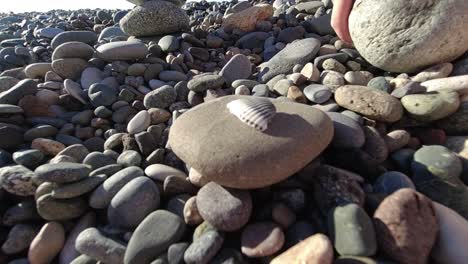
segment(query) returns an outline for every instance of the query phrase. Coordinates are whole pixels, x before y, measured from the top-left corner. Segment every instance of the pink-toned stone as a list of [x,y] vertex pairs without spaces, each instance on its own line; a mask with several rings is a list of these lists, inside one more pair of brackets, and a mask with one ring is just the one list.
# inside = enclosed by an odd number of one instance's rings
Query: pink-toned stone
[[55,256],[59,254],[64,245],[65,241],[65,231],[63,227],[60,223],[54,222],[48,222],[42,227],[40,231],[36,236],[29,247],[28,258],[30,264],[46,264],[51,263]]
[[334,256],[334,252],[333,247],[328,237],[322,234],[317,234],[312,236],[311,236],[290,248],[280,255],[274,258],[270,263],[271,264],[332,264]]
[[224,18],[223,25],[224,27],[232,29],[238,29],[246,32],[250,32],[255,30],[256,24],[258,21],[262,21],[267,19],[273,16],[274,11],[272,6],[268,4],[259,4],[236,13],[234,13]]
[[42,152],[47,155],[54,156],[56,155],[65,148],[65,145],[57,141],[52,140],[44,138],[37,138],[33,140],[31,144],[31,148],[40,150]]
[[402,263],[423,264],[427,263],[430,252],[436,240],[439,228],[432,201],[425,196],[409,188],[405,188],[397,191],[383,200],[377,209],[374,214],[374,222],[379,249],[398,263]]

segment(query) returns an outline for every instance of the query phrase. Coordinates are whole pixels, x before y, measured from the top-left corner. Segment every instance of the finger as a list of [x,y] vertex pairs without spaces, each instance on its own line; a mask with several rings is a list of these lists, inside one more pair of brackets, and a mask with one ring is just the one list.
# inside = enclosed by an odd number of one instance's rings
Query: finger
[[339,38],[348,43],[352,43],[351,36],[349,32],[348,21],[349,15],[351,11],[353,2],[352,0],[338,0],[334,2],[334,7],[333,9],[331,22],[333,27]]

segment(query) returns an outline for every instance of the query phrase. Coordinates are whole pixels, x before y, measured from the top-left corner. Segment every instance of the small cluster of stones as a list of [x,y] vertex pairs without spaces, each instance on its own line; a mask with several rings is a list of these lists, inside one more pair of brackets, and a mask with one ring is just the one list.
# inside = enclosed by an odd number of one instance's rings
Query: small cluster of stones
[[[468,227],[468,55],[449,62],[445,59],[460,56],[458,49],[432,50],[436,62],[407,61],[404,65],[424,69],[411,73],[384,72],[369,64],[357,50],[336,37],[330,25],[332,1],[277,1],[273,3],[183,2],[176,0],[131,0],[137,6],[131,11],[86,11],[69,14],[63,11],[1,18],[0,79],[0,263],[17,264],[152,263],[321,263],[465,263],[467,258]],[[264,132],[245,125],[225,107],[231,101],[249,96],[269,98],[277,112]],[[468,12],[464,0],[449,2]],[[424,8],[453,10],[442,6],[427,4]],[[400,28],[400,18],[385,22]],[[11,56],[25,60],[13,64]],[[408,49],[423,46],[410,43]]]

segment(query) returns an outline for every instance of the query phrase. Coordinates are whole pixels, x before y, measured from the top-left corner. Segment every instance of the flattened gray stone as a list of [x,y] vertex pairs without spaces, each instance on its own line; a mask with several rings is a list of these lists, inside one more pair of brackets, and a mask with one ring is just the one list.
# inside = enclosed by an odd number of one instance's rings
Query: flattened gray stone
[[63,43],[75,41],[81,42],[92,45],[95,44],[98,38],[97,34],[91,31],[67,31],[61,33],[54,37],[54,38],[51,43],[51,47],[54,49],[56,48]]
[[291,73],[295,65],[299,64],[303,65],[312,60],[316,55],[319,50],[321,45],[320,41],[314,38],[308,38],[293,42],[289,44],[272,58],[268,61],[261,64],[259,73],[258,77],[258,81],[265,83],[274,77],[280,74],[284,74]]
[[135,230],[128,244],[124,259],[124,264],[135,264],[148,263],[153,260],[163,252],[167,250],[170,245],[179,241],[182,237],[185,231],[185,224],[180,217],[170,212],[163,210],[157,210],[146,217],[140,225]]

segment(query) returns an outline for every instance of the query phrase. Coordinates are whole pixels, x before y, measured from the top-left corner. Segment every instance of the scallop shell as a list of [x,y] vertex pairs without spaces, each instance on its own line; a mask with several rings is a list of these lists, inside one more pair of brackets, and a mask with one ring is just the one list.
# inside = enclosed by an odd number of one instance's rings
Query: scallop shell
[[270,100],[263,98],[255,97],[250,98],[244,98],[235,100],[228,103],[227,107],[231,113],[240,119],[241,121],[254,128],[261,131],[265,131],[267,129],[269,121],[274,117],[276,113],[276,109]]

